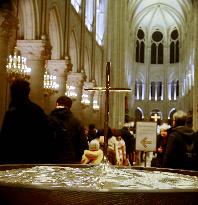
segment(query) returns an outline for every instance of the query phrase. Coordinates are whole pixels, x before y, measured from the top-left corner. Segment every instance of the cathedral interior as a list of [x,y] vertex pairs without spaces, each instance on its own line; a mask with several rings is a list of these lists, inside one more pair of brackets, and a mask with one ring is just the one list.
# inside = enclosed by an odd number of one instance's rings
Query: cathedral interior
[[[92,123],[99,127],[103,127],[107,115],[110,128],[121,128],[126,123],[134,123],[138,121],[150,121],[169,122],[176,111],[181,110],[185,111],[192,120],[193,130],[198,131],[198,0],[192,0],[0,0],[0,128],[10,101],[10,84],[19,77],[28,80],[31,88],[30,99],[41,107],[48,114],[55,108],[57,97],[65,95],[70,97],[73,103],[71,110],[78,119],[86,126]],[[19,205],[91,204],[198,204],[198,172],[194,171],[159,169],[153,167],[115,168],[103,163],[98,166],[81,165],[80,169],[77,165],[69,166],[49,165],[36,166],[22,163],[13,165],[0,165],[0,204]],[[150,131],[156,135],[155,127]],[[114,92],[116,87],[119,92]],[[107,96],[107,91],[111,90]]]
[[87,125],[92,122],[98,126],[103,126],[104,118],[105,97],[104,92],[96,90],[92,92],[85,90],[105,86],[106,68],[107,61],[111,63],[110,78],[110,87],[129,88],[132,92],[110,92],[109,107],[109,123],[111,127],[122,127],[126,121],[151,120],[151,117],[156,115],[162,121],[169,121],[176,110],[185,110],[192,118],[193,129],[198,130],[198,98],[197,49],[198,39],[197,35],[198,21],[197,11],[198,7],[198,2],[191,0],[125,0],[121,1],[115,0],[3,0],[0,4],[0,80],[1,84],[0,95],[0,124],[9,104],[9,85],[18,74],[14,66],[19,64],[27,68],[23,77],[31,83],[31,99],[42,107],[47,114],[54,108],[57,97],[61,95],[67,95],[73,99],[72,112]]

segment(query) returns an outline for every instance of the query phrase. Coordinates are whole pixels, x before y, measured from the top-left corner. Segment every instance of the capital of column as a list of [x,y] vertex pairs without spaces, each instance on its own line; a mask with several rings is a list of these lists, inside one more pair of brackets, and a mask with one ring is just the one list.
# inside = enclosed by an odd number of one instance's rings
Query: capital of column
[[73,63],[72,65],[70,56],[65,56],[66,70],[66,72],[68,72],[72,71]]
[[57,76],[62,77],[66,76],[65,74],[66,64],[64,60],[48,60],[47,67],[50,73],[53,73]]
[[12,15],[12,12],[6,9],[1,9],[0,14],[0,37],[6,37],[8,38],[13,35],[17,28],[18,22],[17,18],[16,17]]
[[39,59],[44,60],[49,58],[51,54],[51,47],[48,41],[44,40],[17,40],[17,46],[18,48],[21,52],[21,54],[31,60],[37,60]]
[[83,82],[84,82],[84,78],[82,77],[84,77],[82,73],[74,73],[70,72],[67,76],[67,83],[68,85],[72,85],[78,88],[82,88]]

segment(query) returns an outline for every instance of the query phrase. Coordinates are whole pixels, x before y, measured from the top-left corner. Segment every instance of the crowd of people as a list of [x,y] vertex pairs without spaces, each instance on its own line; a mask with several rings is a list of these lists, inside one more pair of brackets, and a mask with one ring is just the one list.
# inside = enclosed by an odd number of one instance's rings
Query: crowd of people
[[[15,80],[10,87],[11,100],[8,109],[5,114],[2,126],[0,132],[0,164],[50,164],[54,163],[59,164],[71,164],[75,163],[88,164],[100,164],[104,158],[104,129],[97,128],[93,123],[86,127],[71,113],[72,101],[69,97],[65,96],[58,97],[55,108],[49,115],[45,114],[42,108],[30,100],[29,96],[30,90],[30,85],[28,81],[22,80]],[[198,135],[187,122],[187,114],[182,111],[177,111],[173,116],[173,123],[171,127],[166,124],[160,125],[160,133],[157,137],[156,149],[154,155],[151,166],[163,168],[182,169],[198,170]],[[111,129],[109,126],[107,134],[108,142],[106,153],[108,163],[119,166],[133,166],[136,162],[135,136],[131,130],[127,127],[120,129]]]

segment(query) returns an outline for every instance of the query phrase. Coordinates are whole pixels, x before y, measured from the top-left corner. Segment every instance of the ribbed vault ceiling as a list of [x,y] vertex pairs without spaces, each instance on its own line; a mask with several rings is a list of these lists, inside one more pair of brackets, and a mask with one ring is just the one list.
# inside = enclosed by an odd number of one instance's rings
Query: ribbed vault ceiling
[[180,31],[182,34],[186,26],[186,24],[188,20],[189,14],[191,10],[192,5],[191,0],[131,0],[130,2],[129,0],[130,15],[131,13],[130,19],[133,27],[135,24],[135,28],[140,27],[144,28],[146,30],[150,33],[153,29],[159,28],[162,32],[166,32],[168,28],[169,29],[174,28],[172,27],[177,27]]

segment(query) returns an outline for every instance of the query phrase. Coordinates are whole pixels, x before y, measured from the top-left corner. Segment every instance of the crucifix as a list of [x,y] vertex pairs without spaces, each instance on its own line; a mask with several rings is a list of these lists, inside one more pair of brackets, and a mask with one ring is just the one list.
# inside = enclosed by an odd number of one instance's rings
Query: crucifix
[[161,119],[160,115],[159,117],[156,113],[150,117],[153,119],[154,119],[154,120],[156,123],[158,119]]
[[103,148],[104,155],[103,160],[104,162],[104,157],[108,158],[107,157],[107,153],[108,141],[108,132],[109,114],[109,92],[113,91],[114,92],[130,92],[131,90],[132,89],[124,88],[111,88],[110,85],[110,66],[111,68],[110,62],[107,62],[106,67],[106,83],[105,87],[94,87],[90,89],[85,89],[83,90],[92,91],[104,91],[105,93],[105,108],[104,131],[104,150]]

